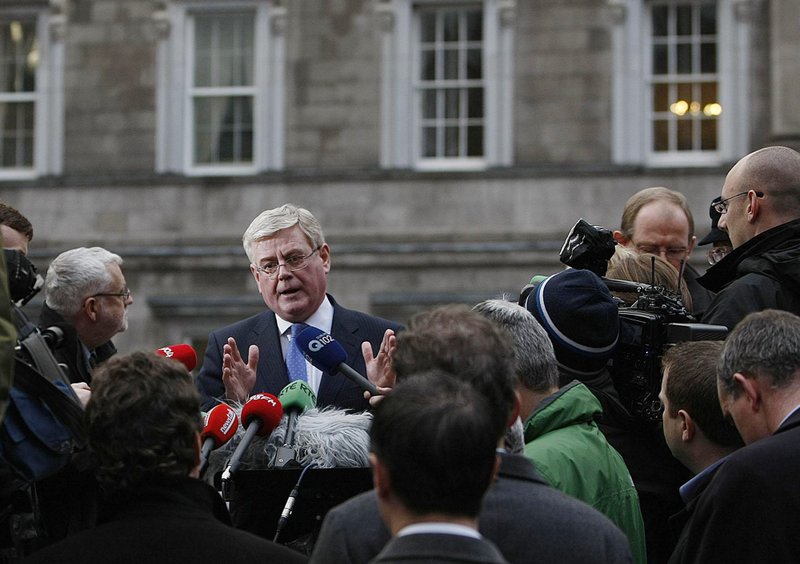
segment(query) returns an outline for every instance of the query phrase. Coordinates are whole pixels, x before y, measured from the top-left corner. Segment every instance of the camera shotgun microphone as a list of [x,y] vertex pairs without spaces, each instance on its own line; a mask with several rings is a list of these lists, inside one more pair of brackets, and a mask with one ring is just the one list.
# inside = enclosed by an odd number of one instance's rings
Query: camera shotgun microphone
[[189,344],[176,344],[160,348],[155,351],[158,355],[176,360],[182,363],[187,369],[190,372],[197,366],[197,356],[195,350]]
[[265,393],[260,393],[249,398],[242,408],[240,419],[246,430],[242,440],[237,446],[226,468],[222,474],[222,485],[224,498],[229,501],[229,483],[232,476],[238,469],[242,457],[256,436],[268,436],[279,424],[283,414],[283,410],[280,401],[273,395]]
[[200,478],[204,475],[208,465],[208,459],[211,451],[227,443],[234,435],[238,427],[239,421],[235,411],[225,403],[217,405],[205,414],[204,427],[201,433],[202,446],[200,456],[200,464],[199,468]]
[[314,366],[323,371],[332,374],[338,371],[354,382],[362,389],[370,392],[372,396],[381,395],[376,386],[366,378],[351,367],[346,364],[347,354],[343,348],[332,336],[313,326],[309,326],[298,334],[294,342]]
[[293,445],[298,415],[307,410],[316,406],[316,396],[311,388],[303,380],[295,380],[283,388],[278,396],[284,411],[287,415],[287,424],[283,445],[278,447],[276,455],[276,466],[281,468],[296,464],[296,453]]

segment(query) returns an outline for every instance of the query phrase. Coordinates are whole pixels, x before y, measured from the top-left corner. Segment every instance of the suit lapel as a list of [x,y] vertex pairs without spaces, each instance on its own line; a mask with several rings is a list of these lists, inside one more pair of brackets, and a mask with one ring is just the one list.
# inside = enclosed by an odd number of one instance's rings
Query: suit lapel
[[[360,353],[360,343],[357,336],[358,326],[348,310],[340,306],[329,296],[334,309],[333,321],[331,330],[331,334],[347,353],[346,364],[357,369],[356,355]],[[342,376],[337,377],[324,372],[318,392],[318,404],[327,405],[335,403],[335,399],[345,382],[346,377]]]

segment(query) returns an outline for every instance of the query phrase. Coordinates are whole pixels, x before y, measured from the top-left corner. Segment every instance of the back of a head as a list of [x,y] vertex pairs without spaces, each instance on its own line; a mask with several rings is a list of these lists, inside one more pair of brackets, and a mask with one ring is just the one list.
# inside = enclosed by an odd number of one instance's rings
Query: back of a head
[[[692,299],[687,287],[681,280],[677,271],[670,263],[659,256],[645,253],[637,253],[625,247],[618,246],[610,262],[606,277],[612,279],[627,280],[662,287],[680,296],[683,305],[690,311],[692,310]],[[616,296],[623,300],[627,305],[631,305],[639,298],[636,293],[614,292]]]
[[693,238],[695,228],[693,216],[687,200],[683,194],[677,191],[669,189],[665,187],[650,187],[639,191],[628,199],[623,210],[620,226],[620,231],[630,240],[633,236],[636,218],[641,209],[648,204],[655,202],[664,202],[679,206],[686,216],[689,224],[689,240]]
[[511,342],[517,375],[522,386],[534,392],[545,393],[558,387],[559,379],[557,364],[552,344],[546,332],[535,318],[524,308],[514,303],[498,299],[492,299],[477,304],[474,310],[506,330]]
[[746,157],[744,173],[741,178],[740,187],[742,191],[752,190],[765,192],[767,197],[764,201],[774,215],[786,222],[800,217],[800,153],[788,147],[780,146],[769,146],[756,151]]
[[570,268],[553,275],[542,281],[526,300],[525,306],[546,331],[553,345],[560,371],[566,372],[562,378],[561,385],[574,378],[583,380],[590,379],[602,373],[616,348],[619,332],[619,317],[617,305],[603,281],[591,271]]
[[411,374],[437,369],[453,374],[463,381],[471,384],[486,398],[496,415],[499,438],[508,423],[515,399],[516,376],[514,370],[513,353],[509,345],[508,338],[498,326],[478,313],[462,305],[446,305],[422,312],[412,317],[407,329],[398,334],[393,366],[399,382]]
[[695,341],[679,343],[668,349],[662,360],[663,369],[667,376],[665,391],[671,417],[678,417],[678,410],[685,410],[692,418],[708,440],[722,448],[736,448],[744,445],[736,428],[724,417],[719,401],[716,382],[716,365],[723,348],[723,341]]
[[30,221],[15,208],[0,201],[0,225],[4,225],[23,234],[30,242],[33,238],[33,227]]
[[70,318],[78,312],[87,296],[109,290],[113,280],[109,268],[113,265],[121,266],[123,262],[121,257],[100,247],[81,247],[66,251],[58,255],[50,264],[45,279],[45,301],[48,306],[66,318]]
[[86,409],[90,446],[99,459],[98,479],[106,491],[125,490],[154,479],[188,477],[196,464],[196,434],[202,430],[199,393],[184,366],[178,362],[150,353],[136,352],[129,355],[113,357],[94,372],[92,383],[92,395]]
[[310,211],[290,203],[288,203],[276,208],[265,210],[254,219],[243,234],[242,240],[244,249],[251,263],[255,262],[252,252],[253,243],[272,237],[278,231],[298,225],[313,247],[319,247],[325,244],[325,240],[321,225]]
[[392,491],[409,511],[417,515],[433,513],[473,517],[478,516],[482,498],[492,479],[496,458],[497,435],[491,430],[493,417],[489,405],[473,387],[450,374],[437,371],[406,377],[376,408],[370,432],[371,450],[388,470]]
[[724,347],[717,366],[717,377],[721,387],[727,394],[738,397],[739,391],[733,377],[735,373],[741,373],[749,377],[766,377],[775,389],[785,389],[800,386],[800,317],[792,313],[778,310],[764,310],[750,314],[737,324],[725,341]]

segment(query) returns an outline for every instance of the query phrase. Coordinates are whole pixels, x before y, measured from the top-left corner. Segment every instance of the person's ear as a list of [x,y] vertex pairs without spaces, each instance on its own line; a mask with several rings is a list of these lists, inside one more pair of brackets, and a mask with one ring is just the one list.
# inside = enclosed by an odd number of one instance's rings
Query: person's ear
[[743,374],[736,372],[733,377],[738,387],[745,396],[748,406],[753,413],[758,412],[761,408],[762,398],[762,394],[760,381],[756,378],[749,378]]
[[190,477],[199,478],[200,472],[200,458],[202,446],[201,436],[199,432],[196,431],[194,434],[194,467],[190,473]]
[[755,221],[760,212],[761,206],[762,205],[761,200],[756,194],[755,191],[751,190],[747,193],[748,205],[747,203],[746,214],[747,220],[751,223]]
[[97,319],[99,308],[99,300],[95,297],[89,297],[84,300],[83,306],[83,311],[88,318],[92,321],[96,321]]
[[697,242],[697,237],[693,236],[690,241],[688,246],[687,253],[687,257],[691,254],[696,246]]
[[620,230],[615,230],[613,233],[613,238],[619,245],[623,246],[627,246],[631,242]]
[[678,418],[680,419],[681,433],[681,440],[686,443],[691,442],[695,435],[697,429],[696,424],[689,413],[684,410],[678,410]]
[[379,499],[386,499],[389,497],[391,490],[391,482],[387,467],[383,463],[374,453],[370,452],[368,456],[372,469],[374,489]]

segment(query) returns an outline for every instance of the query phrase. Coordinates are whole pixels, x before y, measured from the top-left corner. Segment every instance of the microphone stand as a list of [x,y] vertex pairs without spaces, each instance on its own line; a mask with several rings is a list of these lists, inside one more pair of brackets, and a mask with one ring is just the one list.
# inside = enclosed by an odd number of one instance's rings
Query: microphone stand
[[277,542],[280,534],[287,523],[289,518],[292,514],[295,501],[299,494],[299,490],[303,479],[307,471],[316,466],[312,463],[305,467],[304,467],[296,483],[290,493],[277,524],[273,542]]

